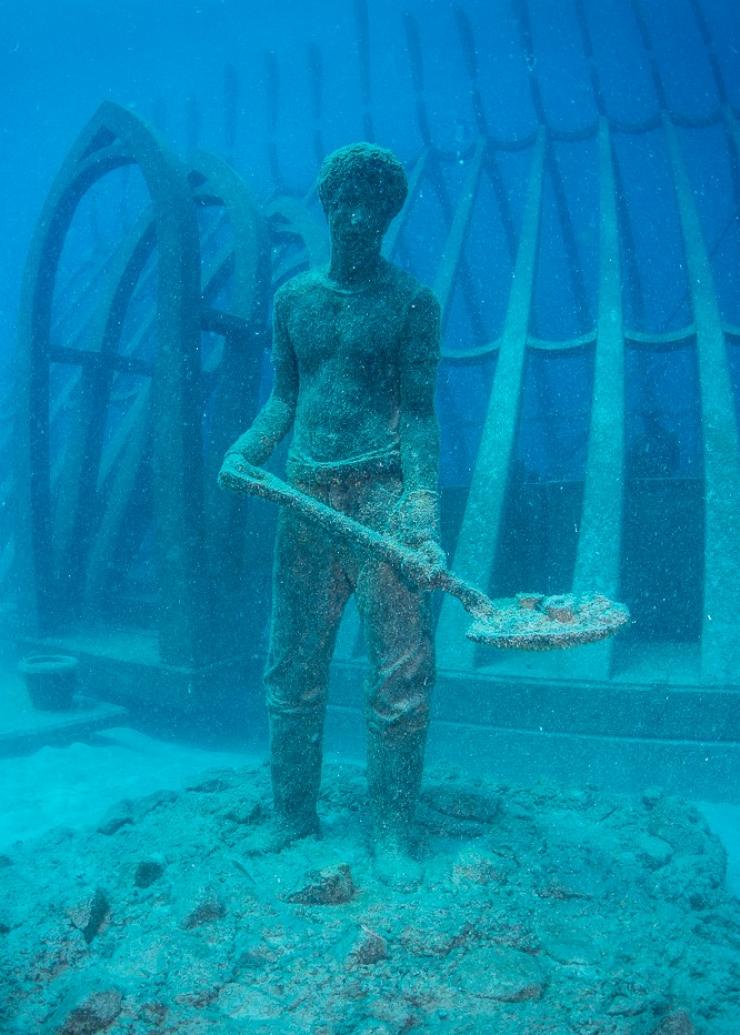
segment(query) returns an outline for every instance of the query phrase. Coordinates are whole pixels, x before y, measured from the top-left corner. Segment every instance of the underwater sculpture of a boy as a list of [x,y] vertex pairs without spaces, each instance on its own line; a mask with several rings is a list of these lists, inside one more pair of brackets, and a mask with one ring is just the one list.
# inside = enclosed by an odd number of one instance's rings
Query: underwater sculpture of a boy
[[[380,255],[382,237],[406,200],[407,182],[403,167],[389,150],[362,143],[342,148],[324,159],[319,178],[319,195],[329,222],[332,247],[329,268],[302,273],[283,286],[274,297],[273,392],[249,429],[228,449],[223,468],[246,472],[265,461],[278,441],[293,429],[286,474],[293,485],[378,530],[386,530],[440,563],[438,508],[438,429],[433,400],[439,352],[439,305],[431,292]],[[429,594],[413,588],[388,566],[345,546],[289,511],[281,511],[276,546],[270,645],[265,677],[270,724],[271,769],[275,811],[268,850],[277,850],[294,840],[318,832],[317,812],[329,665],[342,610],[354,591],[363,623],[370,663],[366,700],[368,728],[368,779],[376,873],[391,883],[414,883],[419,869],[409,853],[413,815],[421,780],[434,668],[434,653]]]

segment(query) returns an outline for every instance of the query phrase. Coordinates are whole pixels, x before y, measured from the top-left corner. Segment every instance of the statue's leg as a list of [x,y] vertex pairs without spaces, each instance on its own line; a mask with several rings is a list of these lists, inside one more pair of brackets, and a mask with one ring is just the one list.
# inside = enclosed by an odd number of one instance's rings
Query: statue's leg
[[368,739],[368,783],[377,873],[386,881],[400,887],[418,882],[420,871],[411,858],[414,812],[421,784],[429,715],[429,702],[435,671],[430,595],[415,589],[386,564],[369,561],[361,568],[357,588],[358,604],[362,615],[370,664],[367,693]]
[[340,564],[336,549],[319,528],[312,527],[295,515],[285,511],[280,514],[275,554],[270,644],[265,680],[270,726],[271,770],[275,815],[272,831],[263,850],[278,850],[291,841],[318,832],[317,801],[321,776],[322,744],[329,666],[342,610],[351,592],[351,585]]

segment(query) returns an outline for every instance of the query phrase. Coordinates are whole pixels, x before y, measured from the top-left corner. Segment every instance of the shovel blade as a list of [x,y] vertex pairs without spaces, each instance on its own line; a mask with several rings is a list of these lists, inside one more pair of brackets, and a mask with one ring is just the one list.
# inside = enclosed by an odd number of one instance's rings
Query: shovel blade
[[607,638],[629,622],[630,616],[627,608],[598,593],[580,595],[568,594],[550,597],[533,594],[522,594],[510,601],[499,601],[495,615],[475,620],[466,633],[467,637],[477,643],[502,649],[541,650],[564,649],[595,642]]

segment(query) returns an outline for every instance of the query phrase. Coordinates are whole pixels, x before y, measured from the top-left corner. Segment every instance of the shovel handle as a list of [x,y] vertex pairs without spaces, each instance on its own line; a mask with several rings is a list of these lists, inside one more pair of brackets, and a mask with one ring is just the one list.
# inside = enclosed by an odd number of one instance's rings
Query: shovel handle
[[235,469],[223,471],[219,477],[219,484],[224,488],[258,497],[288,508],[321,525],[330,534],[366,549],[374,555],[399,570],[420,588],[426,590],[438,589],[454,596],[475,619],[481,621],[490,620],[500,611],[489,597],[445,568],[430,563],[419,553],[287,484],[270,472],[250,467],[250,471],[259,470],[259,477]]
[[222,487],[256,496],[289,508],[309,520],[320,524],[328,533],[367,550],[400,571],[422,590],[439,589],[457,598],[466,610],[475,620],[467,632],[468,638],[492,647],[540,650],[571,647],[600,640],[611,635],[629,622],[629,612],[624,605],[616,604],[600,593],[592,593],[545,598],[541,595],[521,594],[524,600],[497,604],[481,591],[443,567],[428,562],[423,555],[380,533],[289,485],[270,473],[253,466],[242,472],[237,468],[223,471],[218,480]]

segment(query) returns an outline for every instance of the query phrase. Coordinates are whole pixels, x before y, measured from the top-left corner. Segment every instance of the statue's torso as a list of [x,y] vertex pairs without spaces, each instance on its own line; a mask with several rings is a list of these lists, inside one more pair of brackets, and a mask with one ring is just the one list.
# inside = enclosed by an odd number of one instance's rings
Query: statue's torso
[[297,365],[298,392],[291,453],[305,460],[326,463],[350,461],[374,454],[398,451],[400,399],[400,360],[409,308],[420,286],[414,279],[386,262],[378,280],[366,290],[350,293],[335,289],[321,272],[311,272],[294,279],[282,289],[278,302],[282,308],[282,318]]

